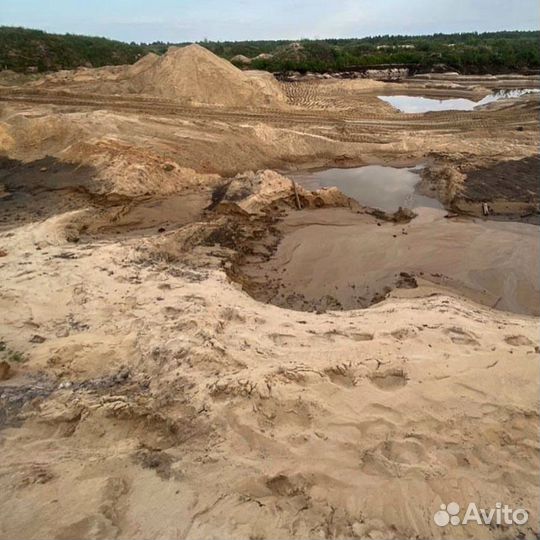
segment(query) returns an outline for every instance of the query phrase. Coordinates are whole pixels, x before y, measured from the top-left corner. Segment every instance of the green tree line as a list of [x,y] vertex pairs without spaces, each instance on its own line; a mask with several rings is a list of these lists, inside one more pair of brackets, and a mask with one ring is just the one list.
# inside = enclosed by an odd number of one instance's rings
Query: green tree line
[[[248,67],[276,72],[289,71],[341,71],[351,68],[387,64],[415,64],[419,70],[446,69],[472,74],[534,71],[540,69],[540,31],[500,31],[502,32],[439,34],[424,36],[386,35],[347,39],[254,41],[205,41],[200,44],[229,61],[239,54],[252,59],[263,53],[272,57],[253,60]],[[104,38],[69,34],[61,35],[23,28],[0,27],[0,69],[8,69],[19,72],[37,71],[41,72],[75,68],[81,66],[95,67],[133,63],[149,51],[162,54],[172,45],[186,46],[185,42],[126,43]]]

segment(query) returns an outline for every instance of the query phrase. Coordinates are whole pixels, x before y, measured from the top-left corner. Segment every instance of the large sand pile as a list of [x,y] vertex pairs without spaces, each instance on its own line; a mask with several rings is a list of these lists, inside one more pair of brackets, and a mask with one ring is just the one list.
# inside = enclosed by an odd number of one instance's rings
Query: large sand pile
[[109,66],[95,69],[83,68],[72,71],[63,71],[47,75],[32,83],[31,86],[60,86],[65,89],[87,93],[108,94],[140,94],[165,98],[189,103],[193,105],[216,105],[237,108],[279,107],[285,106],[286,99],[277,80],[269,73],[257,71],[242,71],[228,61],[218,57],[204,47],[194,44],[182,48],[172,47],[162,57],[150,52],[133,65],[125,66]]
[[227,61],[218,57],[203,47],[195,44],[183,48],[171,47],[166,54],[158,58],[144,58],[133,67],[139,67],[140,62],[149,68],[140,70],[132,76],[133,68],[124,82],[127,91],[158,96],[173,99],[186,100],[194,104],[208,104],[235,107],[245,107],[278,106],[284,103],[285,99],[274,77],[262,76],[255,72],[245,73]]

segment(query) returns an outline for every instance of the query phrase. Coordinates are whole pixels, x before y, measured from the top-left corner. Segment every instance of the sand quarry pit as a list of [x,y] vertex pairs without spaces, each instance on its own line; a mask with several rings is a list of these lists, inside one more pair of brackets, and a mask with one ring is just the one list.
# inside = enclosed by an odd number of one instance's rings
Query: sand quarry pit
[[[477,110],[401,114],[378,95],[423,95],[482,99],[487,89],[512,84],[496,77],[437,80],[414,78],[398,85],[366,80],[311,80],[280,83],[267,74],[243,72],[193,45],[128,66],[78,70],[0,86],[0,436],[2,455],[0,482],[0,538],[446,538],[432,518],[442,504],[474,502],[487,509],[499,502],[528,511],[527,524],[489,527],[473,524],[452,527],[453,538],[538,538],[538,526],[538,298],[538,95],[524,95]],[[423,165],[413,192],[437,204],[385,211],[366,204],[361,189],[353,197],[330,185],[314,191],[290,180],[306,170],[375,166],[408,170]],[[520,88],[538,88],[539,81],[530,76]]]

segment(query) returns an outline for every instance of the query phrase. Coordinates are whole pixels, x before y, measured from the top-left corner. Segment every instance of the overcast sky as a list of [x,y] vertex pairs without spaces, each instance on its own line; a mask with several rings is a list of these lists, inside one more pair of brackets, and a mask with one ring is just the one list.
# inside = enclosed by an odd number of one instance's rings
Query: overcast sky
[[166,41],[177,42],[202,40],[289,39],[339,37],[358,37],[381,34],[426,34],[438,32],[484,31],[499,30],[538,30],[540,15],[540,0],[221,0],[0,0],[0,25],[14,25],[41,29],[52,32],[97,35],[128,41]]

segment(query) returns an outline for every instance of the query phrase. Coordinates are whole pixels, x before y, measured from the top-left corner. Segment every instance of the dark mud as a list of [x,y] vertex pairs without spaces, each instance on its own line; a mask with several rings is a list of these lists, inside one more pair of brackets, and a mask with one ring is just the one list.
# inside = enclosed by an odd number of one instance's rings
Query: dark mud
[[[205,209],[211,202],[211,188],[159,197],[149,195],[134,197],[115,194],[99,194],[100,186],[96,170],[92,167],[61,162],[51,157],[27,163],[0,156],[0,232],[6,232],[15,227],[45,220],[66,212],[89,208],[95,210],[95,218],[81,232],[81,238],[85,236],[108,238],[158,233],[174,229],[199,219]],[[77,235],[74,240],[80,240]]]
[[526,202],[532,204],[538,204],[540,197],[540,157],[534,156],[523,159],[501,162],[490,167],[474,169],[467,173],[464,195],[469,201],[490,201],[501,198],[510,201]]
[[0,230],[4,231],[26,224],[47,219],[59,214],[94,205],[96,197],[90,195],[90,188],[96,173],[92,167],[64,163],[50,157],[27,163],[0,156],[0,216]]

